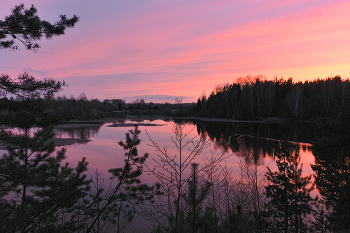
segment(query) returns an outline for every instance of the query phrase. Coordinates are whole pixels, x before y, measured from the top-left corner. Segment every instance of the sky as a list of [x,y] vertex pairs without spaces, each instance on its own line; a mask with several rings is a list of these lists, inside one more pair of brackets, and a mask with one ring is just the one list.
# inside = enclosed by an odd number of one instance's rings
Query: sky
[[61,0],[57,1],[37,0],[1,0],[0,19],[10,14],[13,7],[21,3],[28,7],[33,4],[38,10],[39,17],[52,23],[56,22],[62,13],[70,17],[76,15],[81,18],[74,28],[67,29],[65,35],[48,40],[42,39],[39,43],[41,47],[37,52],[27,51],[23,45],[19,51],[0,50],[0,74],[7,74],[14,78],[25,71],[39,79],[48,78],[65,81],[68,85],[57,95],[77,98],[81,93],[85,93],[88,99],[123,99],[127,102],[143,98],[148,102],[160,103],[167,102],[174,103],[176,98],[180,99],[184,102],[196,102],[203,92],[209,95],[216,86],[227,82],[232,83],[240,77],[263,75],[268,79],[292,77],[294,81],[303,81],[340,75],[343,79],[350,78],[350,1],[304,0],[247,0],[243,1],[229,0],[94,0]]

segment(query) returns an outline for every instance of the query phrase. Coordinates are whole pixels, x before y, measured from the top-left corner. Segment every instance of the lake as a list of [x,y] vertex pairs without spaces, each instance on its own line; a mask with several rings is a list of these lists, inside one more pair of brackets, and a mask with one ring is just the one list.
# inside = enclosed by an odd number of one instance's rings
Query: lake
[[[303,171],[305,175],[313,174],[310,164],[314,163],[314,157],[311,150],[311,143],[314,139],[315,125],[309,123],[291,124],[243,123],[219,122],[183,121],[175,121],[178,123],[185,125],[184,132],[189,133],[188,138],[199,137],[199,135],[205,135],[210,145],[202,151],[202,153],[195,158],[195,162],[202,162],[205,158],[213,154],[224,154],[226,164],[234,170],[238,169],[238,162],[244,161],[249,162],[257,161],[262,166],[275,166],[273,153],[276,143],[282,138],[287,138],[289,142],[293,145],[294,149],[299,151],[303,165]],[[64,138],[68,137],[71,138],[90,139],[91,141],[85,144],[78,144],[66,147],[67,162],[75,166],[82,157],[87,157],[90,172],[97,170],[103,174],[107,174],[108,169],[119,166],[123,161],[123,151],[118,142],[125,139],[125,133],[134,128],[133,126],[123,127],[109,127],[113,123],[107,123],[101,126],[78,127],[61,129],[56,130],[57,137]],[[150,146],[152,144],[150,139],[163,147],[167,147],[169,153],[176,154],[174,143],[172,142],[174,122],[160,120],[136,122],[127,120],[123,124],[155,124],[158,126],[139,126],[141,143],[138,148],[139,154],[149,153],[150,156],[147,162],[152,166],[152,159],[156,159],[156,150]]]
[[[225,176],[225,180],[235,184],[234,198],[237,203],[245,203],[245,208],[250,209],[256,208],[252,202],[246,200],[248,196],[255,200],[256,198],[252,192],[247,189],[248,185],[255,180],[260,194],[259,198],[263,201],[262,194],[267,183],[264,175],[268,166],[272,171],[277,169],[274,156],[274,148],[281,138],[287,139],[290,143],[293,152],[299,152],[303,166],[303,176],[313,175],[310,164],[314,163],[315,159],[311,149],[311,143],[314,139],[315,125],[310,123],[288,124],[244,123],[218,122],[188,121],[183,120],[171,121],[158,120],[137,122],[128,120],[122,123],[128,127],[109,127],[113,123],[107,123],[101,126],[78,127],[57,129],[58,137],[65,138],[65,137],[85,139],[91,139],[89,143],[67,146],[66,161],[73,166],[84,156],[90,164],[88,173],[92,176],[97,170],[108,185],[110,175],[107,171],[111,168],[122,167],[124,160],[124,152],[118,144],[119,140],[125,140],[125,133],[134,128],[129,125],[139,124],[141,144],[137,147],[139,154],[149,153],[149,157],[146,162],[148,169],[144,168],[144,173],[141,178],[142,182],[152,185],[159,180],[155,177],[154,173],[160,172],[164,178],[168,174],[163,167],[159,167],[159,161],[161,161],[162,153],[154,147],[155,143],[159,145],[161,149],[166,148],[168,157],[176,156],[174,160],[178,162],[178,151],[173,141],[175,137],[174,130],[179,125],[187,135],[183,142],[191,139],[198,140],[206,140],[205,148],[189,162],[187,167],[183,172],[182,177],[191,178],[191,163],[198,163],[198,169],[204,168],[211,158],[219,158],[215,169],[221,170],[214,179],[221,179]],[[140,217],[135,225],[135,220],[128,229],[144,229],[151,225]],[[182,150],[182,162],[187,157],[195,146],[191,143]],[[206,178],[209,170],[201,172],[201,178]],[[318,195],[318,190],[313,190],[312,196]],[[147,126],[152,123],[157,126]],[[154,171],[153,174],[146,171]],[[175,198],[170,198],[173,202]]]

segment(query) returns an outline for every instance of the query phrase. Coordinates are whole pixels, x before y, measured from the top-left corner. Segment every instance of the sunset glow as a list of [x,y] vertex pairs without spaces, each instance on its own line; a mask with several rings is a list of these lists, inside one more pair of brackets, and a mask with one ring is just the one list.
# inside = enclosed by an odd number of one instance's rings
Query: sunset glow
[[175,98],[182,98],[184,102],[195,102],[204,89],[208,95],[218,84],[234,82],[238,77],[262,75],[268,79],[292,77],[294,81],[302,81],[338,75],[345,79],[350,77],[350,1],[327,1],[307,0],[278,2],[253,0],[241,2],[220,0],[188,1],[104,1],[80,0],[74,1],[62,0],[53,3],[41,0],[5,1],[1,3],[0,13],[1,19],[10,14],[13,6],[23,3],[29,8],[32,3],[38,10],[38,15],[44,20],[55,22],[60,14],[66,14],[68,18],[74,15],[80,16],[80,22],[73,28],[67,30],[65,35],[51,40],[40,40],[41,49],[36,53],[26,50],[22,45],[20,51],[1,50],[0,62],[1,74],[8,74],[15,77],[26,71],[38,78],[47,77],[65,81],[70,85],[58,94],[76,97],[84,91],[89,98],[108,99],[124,99],[128,102],[141,97],[147,102],[174,102]]

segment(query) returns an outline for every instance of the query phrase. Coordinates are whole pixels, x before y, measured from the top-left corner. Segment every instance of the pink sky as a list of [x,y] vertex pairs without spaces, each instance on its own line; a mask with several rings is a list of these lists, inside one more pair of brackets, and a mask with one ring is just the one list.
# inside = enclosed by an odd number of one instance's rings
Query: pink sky
[[40,18],[52,22],[58,21],[58,14],[65,14],[70,18],[74,14],[80,17],[80,22],[72,29],[68,29],[65,35],[48,41],[44,40],[40,41],[41,49],[36,53],[28,51],[22,46],[20,51],[0,50],[0,64],[1,74],[8,74],[14,77],[26,71],[38,78],[50,77],[59,80],[64,80],[70,85],[58,94],[76,97],[84,91],[88,98],[108,99],[121,98],[129,102],[137,98],[144,98],[146,102],[174,102],[176,97],[182,98],[184,102],[195,102],[204,89],[208,95],[218,84],[233,82],[239,77],[262,75],[271,80],[274,76],[287,78],[292,76],[295,81],[320,78],[339,75],[343,78],[350,78],[350,1],[259,1],[204,0],[184,1],[141,0],[125,1],[65,0],[55,1],[33,0],[6,0],[1,2],[0,17],[6,17],[15,5],[23,3],[28,7],[32,4],[36,5]]

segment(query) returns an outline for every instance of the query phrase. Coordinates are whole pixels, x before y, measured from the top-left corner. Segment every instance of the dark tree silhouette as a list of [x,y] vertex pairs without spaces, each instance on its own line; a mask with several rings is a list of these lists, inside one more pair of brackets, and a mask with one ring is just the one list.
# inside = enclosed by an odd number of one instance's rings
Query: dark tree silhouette
[[342,80],[340,76],[330,77],[326,79],[318,79],[311,81],[299,82],[295,83],[291,77],[287,80],[282,79],[278,79],[267,81],[263,76],[259,75],[254,77],[248,76],[245,78],[237,78],[234,82],[216,86],[207,99],[199,98],[197,102],[197,115],[214,118],[250,119],[259,120],[265,117],[277,117],[288,118],[292,120],[314,119],[316,117],[335,117],[342,107],[350,104],[349,80]]
[[289,233],[287,232],[293,232],[297,233],[302,232],[306,232],[308,228],[305,217],[312,212],[311,203],[312,199],[310,193],[314,186],[309,187],[311,180],[311,176],[303,177],[302,174],[302,166],[300,166],[300,160],[299,153],[292,154],[287,143],[283,141],[280,146],[276,148],[275,154],[277,158],[276,163],[279,170],[274,172],[269,169],[266,176],[270,184],[266,188],[266,195],[269,200],[267,204],[268,214],[271,225],[273,231]]
[[80,19],[75,15],[71,18],[69,18],[65,15],[60,15],[60,20],[53,24],[52,24],[45,20],[41,20],[37,14],[37,10],[33,5],[28,9],[25,8],[24,4],[19,5],[14,7],[10,16],[6,16],[4,20],[0,20],[0,49],[5,49],[18,50],[19,46],[15,44],[15,40],[17,40],[24,44],[28,50],[34,50],[40,48],[39,44],[35,42],[39,40],[43,37],[50,39],[54,36],[64,35],[66,28],[70,28],[74,26]]
[[324,121],[320,121],[320,129],[319,138],[314,143],[313,152],[315,156],[315,164],[311,166],[315,173],[315,181],[317,188],[322,196],[325,198],[325,204],[331,211],[327,215],[327,225],[332,231],[339,230],[350,230],[350,148],[349,144],[350,136],[350,108],[344,108],[336,119]]
[[[80,198],[84,197],[89,187],[89,182],[83,173],[87,170],[87,163],[84,158],[75,169],[61,163],[65,157],[65,148],[58,150],[54,156],[55,146],[52,140],[53,134],[53,125],[59,121],[59,117],[49,113],[45,108],[41,97],[53,94],[61,90],[65,83],[50,79],[38,80],[25,73],[14,80],[7,75],[0,75],[0,94],[5,97],[9,94],[16,95],[19,101],[1,101],[6,104],[7,113],[1,115],[1,123],[18,128],[20,132],[10,129],[1,130],[0,139],[8,152],[1,156],[0,161],[0,210],[0,232],[62,232],[75,229],[74,219],[63,221],[63,215],[71,213]],[[54,36],[62,35],[67,27],[73,27],[78,20],[76,16],[70,19],[62,15],[60,21],[54,24],[43,21],[36,15],[37,9],[33,6],[29,9],[25,9],[23,3],[13,9],[12,14],[6,17],[4,21],[0,21],[0,48],[15,50],[19,49],[14,40],[17,39],[25,45],[28,50],[36,50],[40,46],[34,42],[45,36],[48,40]],[[13,39],[7,39],[8,35]]]
[[[112,174],[112,179],[116,179],[116,183],[111,183],[107,190],[95,183],[96,192],[88,198],[83,201],[82,208],[76,212],[75,216],[78,217],[82,212],[84,216],[83,225],[87,227],[83,227],[84,232],[100,232],[100,223],[104,223],[109,222],[113,224],[121,217],[126,218],[128,223],[132,220],[136,212],[136,207],[146,201],[152,200],[154,196],[160,194],[159,191],[160,185],[150,186],[141,182],[140,177],[142,173],[144,163],[149,156],[146,152],[143,156],[139,156],[137,147],[140,143],[139,134],[141,133],[136,126],[134,129],[125,134],[126,136],[125,142],[121,141],[118,143],[124,150],[124,166],[109,169],[108,172]],[[116,232],[121,232],[123,228],[118,222]],[[97,172],[95,182],[99,181]]]
[[[44,35],[46,39],[50,39],[55,36],[64,35],[66,28],[74,27],[79,19],[76,15],[69,19],[64,15],[60,15],[60,20],[53,24],[43,20],[41,20],[37,14],[37,10],[33,5],[27,10],[22,3],[19,5],[14,7],[11,15],[6,16],[4,20],[0,20],[0,49],[5,49],[18,50],[19,46],[14,43],[16,39],[25,45],[28,50],[37,50],[40,46],[36,41],[40,40]],[[19,75],[18,79],[14,79],[6,75],[2,74],[0,77],[0,96],[4,96],[9,93],[17,95],[23,98],[36,97],[40,97],[43,95],[51,95],[61,89],[65,84],[64,82],[56,81],[51,79],[37,80],[26,72],[22,75]],[[7,37],[13,37],[10,39]]]
[[26,72],[18,76],[18,79],[13,79],[7,75],[0,75],[0,96],[5,96],[8,94],[13,94],[18,96],[22,98],[38,98],[52,95],[62,89],[62,87],[66,85],[64,81],[58,81],[51,79],[37,80]]
[[[0,194],[1,200],[0,232],[25,232],[48,231],[71,229],[75,228],[74,218],[59,225],[59,217],[71,213],[76,205],[79,199],[86,195],[90,183],[83,174],[87,169],[87,162],[83,158],[75,169],[61,164],[65,157],[65,148],[58,150],[54,156],[55,146],[52,140],[53,136],[53,127],[60,119],[46,110],[40,97],[41,93],[54,92],[60,91],[61,85],[54,81],[47,83],[30,78],[31,87],[21,83],[11,89],[13,93],[21,93],[22,101],[7,101],[8,113],[1,116],[1,123],[18,128],[19,132],[9,129],[0,130],[0,139],[9,151],[0,157],[0,183],[1,189]],[[38,90],[34,88],[39,86]]]
[[209,190],[212,184],[211,183],[207,181],[202,184],[198,174],[198,168],[199,164],[195,163],[191,163],[191,178],[188,182],[188,193],[183,195],[183,197],[188,204],[192,208],[190,213],[188,213],[192,218],[192,231],[193,233],[197,232],[197,229],[199,224],[197,222],[199,217],[201,217],[201,214],[199,209],[200,205],[207,196],[209,194]]

